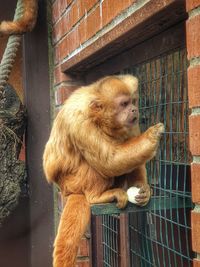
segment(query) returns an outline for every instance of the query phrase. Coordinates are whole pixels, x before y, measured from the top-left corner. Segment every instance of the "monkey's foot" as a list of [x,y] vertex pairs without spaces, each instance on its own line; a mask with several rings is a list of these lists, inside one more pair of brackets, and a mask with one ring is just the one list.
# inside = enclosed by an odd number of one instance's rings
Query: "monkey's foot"
[[149,185],[150,184],[146,184],[144,185],[140,188],[140,189],[138,193],[139,194],[135,196],[135,199],[137,203],[135,204],[141,206],[145,206],[149,201],[152,194],[151,189]]
[[125,208],[128,202],[128,196],[126,192],[124,190],[120,189],[116,189],[115,196],[115,197],[117,201],[117,202],[116,206],[120,209],[121,209]]

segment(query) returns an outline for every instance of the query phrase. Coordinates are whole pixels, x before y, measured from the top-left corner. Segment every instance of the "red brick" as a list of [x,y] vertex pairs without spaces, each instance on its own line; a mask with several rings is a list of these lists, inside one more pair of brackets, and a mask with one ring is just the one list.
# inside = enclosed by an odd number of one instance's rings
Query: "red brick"
[[68,5],[77,0],[64,0],[67,4]]
[[89,256],[89,240],[85,238],[82,238],[79,246],[78,253],[77,255],[80,256],[85,257]]
[[52,33],[53,44],[55,45],[64,35],[66,33],[69,31],[68,25],[69,25],[67,16],[68,12],[63,18],[54,25]]
[[60,10],[61,14],[65,11],[70,4],[71,4],[72,0],[60,0]]
[[200,260],[198,259],[194,259],[193,262],[193,267],[200,267]]
[[54,64],[58,64],[60,60],[60,49],[58,45],[56,46],[54,46]]
[[89,258],[88,260],[84,260],[78,261],[76,263],[76,267],[90,267],[91,266],[89,262]]
[[70,31],[75,24],[79,19],[77,5],[73,5],[71,9],[64,14],[60,21],[57,22],[53,29],[53,42],[56,43]]
[[58,49],[59,53],[60,56],[59,61],[66,57],[69,53],[69,39],[67,35],[58,45]]
[[95,4],[99,1],[97,0],[84,0],[86,1],[79,0],[81,9],[83,9],[84,12],[82,13],[88,12],[91,8],[95,6]]
[[188,68],[188,88],[189,106],[190,108],[200,106],[200,65],[196,66]]
[[114,18],[136,1],[126,0],[122,1],[110,0],[105,0],[102,4],[102,26],[104,26],[111,22]]
[[187,0],[186,3],[186,9],[188,12],[192,10],[193,9],[198,8],[196,7],[200,6],[200,0]]
[[55,94],[55,104],[58,105],[62,105],[64,102],[77,87],[73,86],[61,86],[57,88]]
[[200,115],[190,115],[189,118],[189,144],[190,150],[192,154],[192,155],[196,156],[200,155]]
[[194,17],[188,19],[186,25],[186,35],[187,43],[188,59],[190,60],[191,58],[198,57],[200,56],[200,32],[199,28],[200,22],[200,15],[198,15]]
[[191,166],[191,177],[192,193],[192,200],[195,204],[196,203],[200,204],[200,163],[192,163]]
[[57,0],[53,3],[52,8],[52,20],[54,24],[58,19],[60,14],[59,11],[59,0]]
[[71,1],[61,0],[57,0],[53,3],[52,8],[52,19],[53,23],[57,23],[55,22],[58,21],[58,20],[62,15],[69,5]]
[[83,43],[89,39],[97,33],[100,29],[100,10],[99,6],[89,15],[88,15],[86,19],[80,23],[79,28],[80,43],[82,44]]
[[55,25],[53,31],[53,39],[54,43],[58,42],[61,38],[71,30],[74,25],[84,17],[85,13],[89,11],[98,1],[99,0],[88,0],[84,1],[80,0],[78,0],[71,5],[71,9],[67,10],[66,12],[60,20]]
[[70,28],[78,22],[76,21],[79,21],[83,15],[83,13],[84,15],[83,10],[80,9],[80,5],[79,1],[76,1],[72,6],[69,13],[69,20]]
[[57,85],[61,83],[62,82],[68,81],[72,79],[67,75],[61,71],[61,67],[59,64],[58,66],[54,68],[54,85]]
[[66,57],[73,51],[77,48],[79,47],[80,43],[79,32],[77,27],[72,31],[58,44],[58,48],[60,57],[60,60],[64,59]]
[[77,48],[78,48],[80,44],[80,40],[78,28],[76,27],[72,32],[71,31],[67,37],[68,39],[68,47],[69,45],[68,49],[69,48],[68,54],[69,54]]
[[191,214],[191,219],[192,235],[192,247],[193,251],[200,253],[200,213],[198,213],[194,211],[192,211]]

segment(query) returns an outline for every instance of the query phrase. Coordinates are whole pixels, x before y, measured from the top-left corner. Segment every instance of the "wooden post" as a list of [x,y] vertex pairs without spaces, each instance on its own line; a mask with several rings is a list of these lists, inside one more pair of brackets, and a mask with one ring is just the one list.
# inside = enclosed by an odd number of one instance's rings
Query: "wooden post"
[[26,155],[28,171],[28,178],[30,189],[30,219],[31,237],[30,266],[32,267],[47,266],[52,266],[52,251],[54,236],[54,207],[53,190],[52,186],[47,183],[43,173],[42,162],[42,158],[44,147],[49,135],[50,129],[50,93],[49,76],[48,53],[47,17],[46,2],[41,0],[39,3],[39,11],[37,24],[33,32],[27,33],[24,37],[23,52],[24,64],[25,102],[27,108],[28,118],[28,122],[26,140],[27,155]]
[[129,267],[130,265],[130,256],[129,241],[129,237],[128,220],[128,214],[123,213],[121,214],[120,215],[120,267]]
[[92,266],[95,267],[102,267],[103,265],[103,251],[102,234],[102,216],[96,216],[92,215],[92,221],[91,219],[92,225],[91,224],[92,240]]

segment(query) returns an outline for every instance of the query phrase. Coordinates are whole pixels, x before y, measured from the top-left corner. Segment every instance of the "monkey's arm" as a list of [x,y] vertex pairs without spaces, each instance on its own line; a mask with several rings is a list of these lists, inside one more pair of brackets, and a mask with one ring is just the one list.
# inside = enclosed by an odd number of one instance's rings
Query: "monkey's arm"
[[137,137],[134,137],[122,144],[118,144],[118,145],[106,142],[103,138],[95,140],[96,139],[88,137],[89,138],[82,139],[80,143],[84,144],[80,150],[87,162],[95,169],[100,173],[106,177],[110,177],[119,176],[124,174],[130,172],[152,158],[155,154],[157,149],[161,134],[164,130],[163,124],[159,123],[159,124],[149,128],[146,132]]
[[127,186],[128,188],[133,186],[137,187],[141,187],[149,182],[147,180],[147,176],[146,167],[144,163],[143,165],[142,165],[135,169],[130,173],[128,173],[125,175],[126,183],[127,181]]

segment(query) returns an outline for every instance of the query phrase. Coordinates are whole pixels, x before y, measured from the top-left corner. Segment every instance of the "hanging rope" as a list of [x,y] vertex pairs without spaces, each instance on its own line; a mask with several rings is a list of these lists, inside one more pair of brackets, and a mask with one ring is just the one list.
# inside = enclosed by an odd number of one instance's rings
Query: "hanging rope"
[[[1,194],[0,203],[0,227],[4,220],[11,212],[17,206],[20,195],[22,191],[22,185],[25,184],[26,175],[24,162],[20,161],[18,158],[22,143],[22,138],[25,126],[25,109],[16,93],[15,89],[11,86],[7,84],[17,53],[19,47],[22,39],[21,35],[10,35],[0,65],[0,152],[0,190]],[[23,14],[23,9],[22,0],[18,0],[18,1],[14,17],[14,21],[20,18]]]
[[[3,55],[0,65],[0,101],[4,98],[3,94],[3,90],[5,86],[6,85],[14,63],[18,49],[20,45],[22,39],[21,35],[11,35],[8,39],[7,47],[6,48]],[[23,5],[21,0],[18,0],[18,1],[14,17],[14,21],[20,18],[23,14]]]

